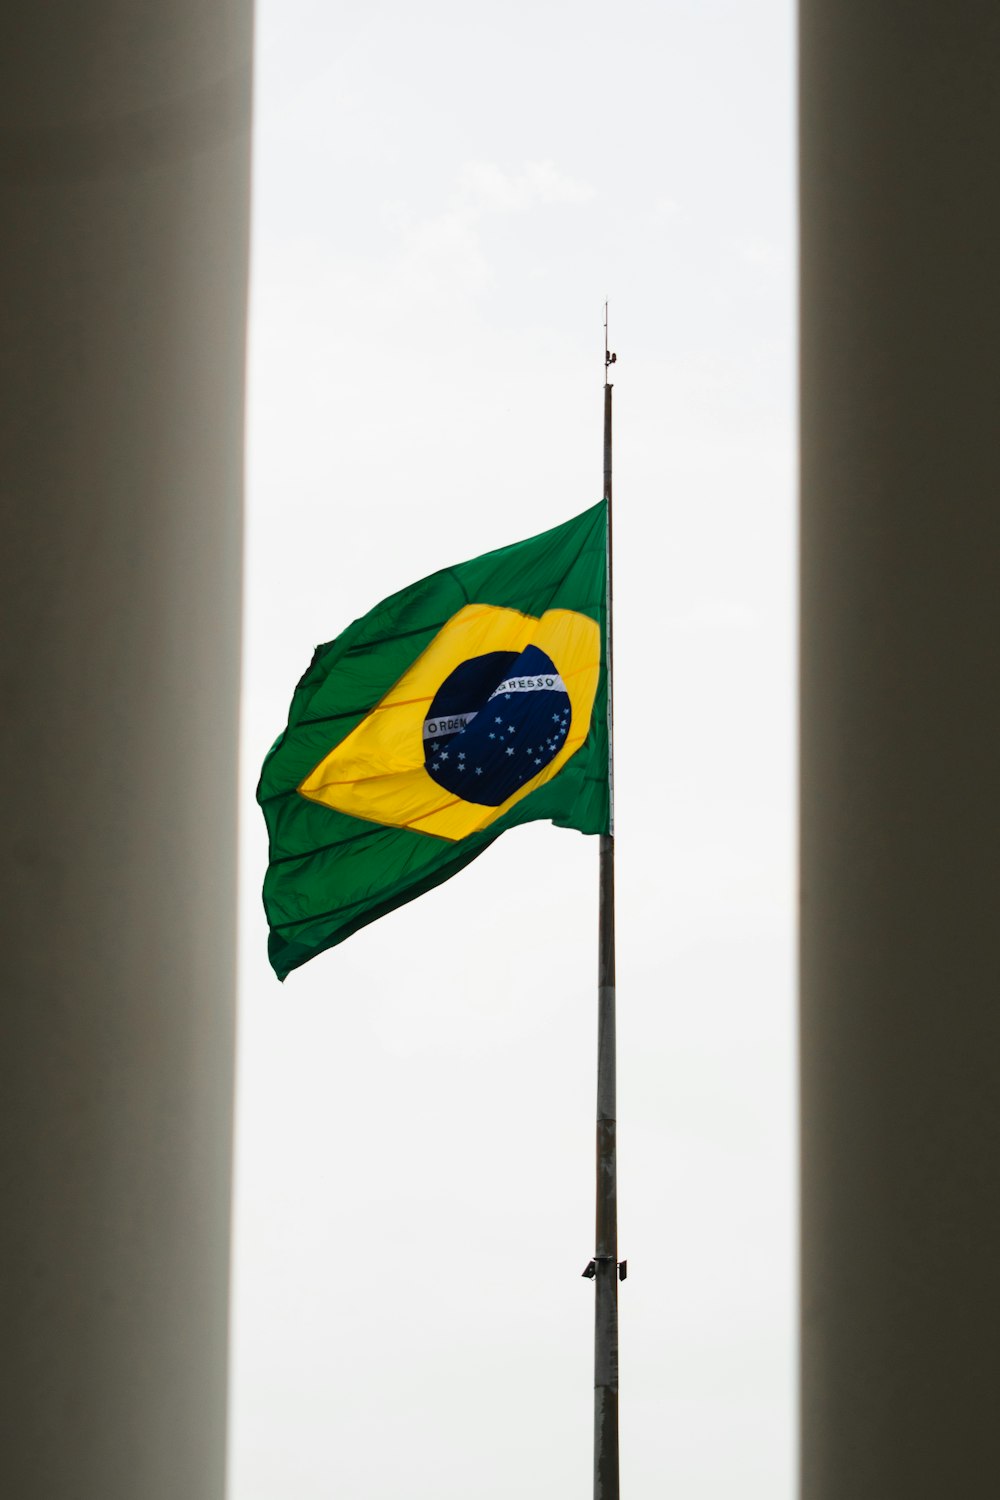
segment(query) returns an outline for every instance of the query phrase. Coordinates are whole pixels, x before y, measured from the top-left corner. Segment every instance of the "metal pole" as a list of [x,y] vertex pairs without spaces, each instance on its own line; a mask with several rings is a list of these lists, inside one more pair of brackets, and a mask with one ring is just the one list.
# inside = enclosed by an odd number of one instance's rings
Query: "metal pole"
[[612,387],[607,378],[614,356],[607,351],[607,307],[605,311],[604,463],[604,497],[608,505],[607,636],[609,767],[611,806],[610,832],[600,839],[599,900],[597,1147],[596,1195],[595,1312],[594,1500],[619,1500],[617,1182],[616,1149],[616,1060],[612,683],[612,505]]

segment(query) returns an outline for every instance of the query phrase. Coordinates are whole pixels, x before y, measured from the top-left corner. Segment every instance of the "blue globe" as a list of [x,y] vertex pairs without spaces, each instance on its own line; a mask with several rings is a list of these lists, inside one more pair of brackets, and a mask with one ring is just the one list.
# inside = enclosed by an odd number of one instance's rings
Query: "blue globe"
[[565,743],[572,717],[569,695],[550,657],[531,645],[522,652],[492,652],[465,660],[446,677],[435,695],[423,725],[425,767],[429,775],[445,790],[465,801],[496,808],[549,764]]

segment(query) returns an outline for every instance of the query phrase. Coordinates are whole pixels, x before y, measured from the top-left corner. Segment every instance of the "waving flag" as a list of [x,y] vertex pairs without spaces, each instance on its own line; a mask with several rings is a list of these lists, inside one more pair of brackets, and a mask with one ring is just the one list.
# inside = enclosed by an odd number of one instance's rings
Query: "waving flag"
[[433,574],[379,604],[332,642],[318,648],[293,697],[287,727],[266,758],[257,792],[271,839],[263,901],[270,926],[269,957],[278,977],[458,872],[511,826],[540,818],[593,835],[608,832],[609,810],[606,651],[607,506],[604,500],[582,515],[541,535]]

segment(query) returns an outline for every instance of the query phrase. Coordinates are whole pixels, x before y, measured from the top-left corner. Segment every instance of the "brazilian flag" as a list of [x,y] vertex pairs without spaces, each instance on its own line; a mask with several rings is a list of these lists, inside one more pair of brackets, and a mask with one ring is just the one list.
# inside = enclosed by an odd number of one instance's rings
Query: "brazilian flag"
[[316,652],[292,699],[287,727],[265,759],[257,794],[269,832],[270,860],[264,884],[270,961],[279,978],[388,912],[448,879],[484,851],[505,829],[540,818],[593,835],[608,832],[610,802],[606,649],[607,508],[604,500],[581,515],[536,537],[441,570],[385,600]]

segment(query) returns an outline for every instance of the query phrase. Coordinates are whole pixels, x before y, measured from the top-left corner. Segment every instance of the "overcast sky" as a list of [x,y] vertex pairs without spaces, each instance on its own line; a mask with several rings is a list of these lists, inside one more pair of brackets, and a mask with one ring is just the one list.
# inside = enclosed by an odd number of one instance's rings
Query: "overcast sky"
[[630,1499],[791,1500],[794,1490],[793,568],[794,552],[794,261],[792,8],[788,0],[466,4],[260,0],[258,34],[249,416],[240,1023],[230,1500],[549,1500],[591,1493],[593,1288],[579,1275],[593,1251],[597,841],[539,823],[510,833],[464,873],[277,983],[269,969],[259,892],[267,846],[253,786],[313,649],[389,593],[439,567],[548,528],[601,497],[603,300],[609,298],[615,382],[615,463],[620,1249],[630,1266],[621,1294],[622,1492]]

